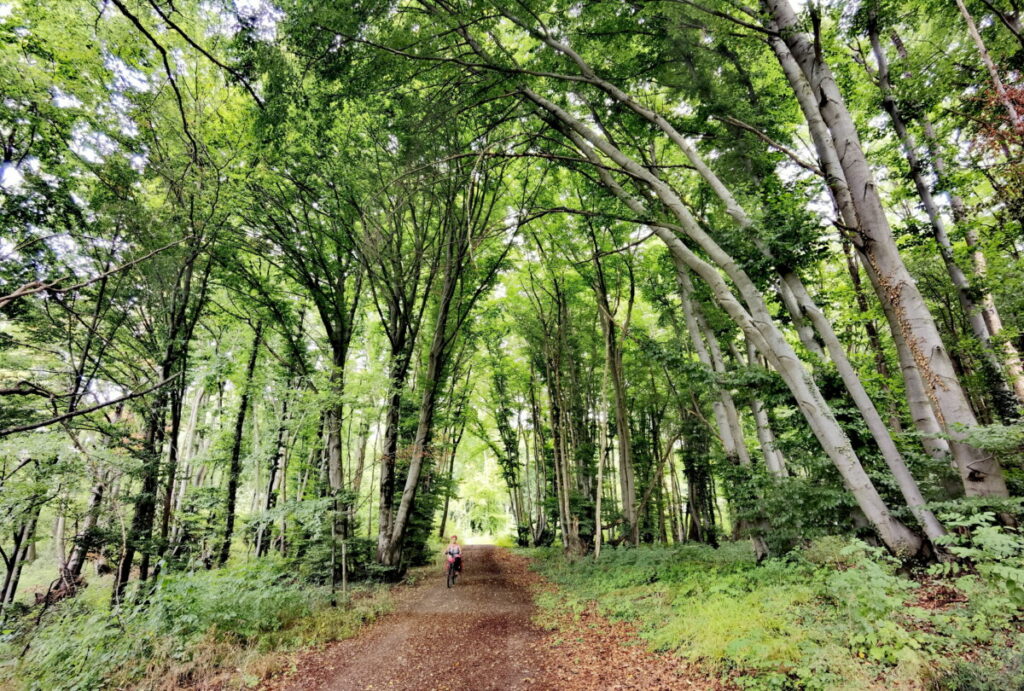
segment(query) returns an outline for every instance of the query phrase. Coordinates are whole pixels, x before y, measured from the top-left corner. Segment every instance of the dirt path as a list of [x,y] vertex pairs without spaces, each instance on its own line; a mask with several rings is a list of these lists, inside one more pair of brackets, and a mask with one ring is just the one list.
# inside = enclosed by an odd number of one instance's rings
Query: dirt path
[[535,613],[530,586],[540,579],[526,568],[526,560],[489,545],[466,547],[465,569],[455,588],[446,589],[441,573],[401,592],[396,609],[355,638],[331,644],[322,650],[304,654],[294,661],[293,671],[268,683],[264,689],[331,690],[401,689],[405,690],[488,689],[645,689],[716,688],[710,680],[690,677],[679,661],[649,654],[637,645],[627,646],[631,633],[589,612],[573,625],[579,630],[547,632],[530,621]]

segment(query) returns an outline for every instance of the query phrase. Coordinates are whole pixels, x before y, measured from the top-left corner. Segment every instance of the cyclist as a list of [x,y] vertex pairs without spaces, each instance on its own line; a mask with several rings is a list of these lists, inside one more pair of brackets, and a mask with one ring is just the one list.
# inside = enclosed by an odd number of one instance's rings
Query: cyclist
[[460,545],[458,543],[458,539],[456,535],[452,535],[450,541],[445,550],[444,555],[447,561],[451,559],[450,568],[455,569],[455,575],[461,575],[462,563],[462,554]]

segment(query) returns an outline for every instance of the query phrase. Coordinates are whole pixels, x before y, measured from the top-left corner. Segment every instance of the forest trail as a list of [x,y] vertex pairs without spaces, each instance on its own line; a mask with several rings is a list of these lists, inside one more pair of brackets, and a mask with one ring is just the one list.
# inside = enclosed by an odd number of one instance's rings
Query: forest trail
[[527,560],[495,546],[466,546],[465,568],[455,588],[447,589],[439,573],[401,592],[396,610],[351,639],[333,643],[322,650],[303,654],[288,675],[270,681],[263,689],[299,691],[345,691],[387,689],[417,690],[478,689],[641,689],[718,688],[714,681],[691,676],[679,660],[650,653],[636,643],[627,627],[611,623],[592,613],[584,613],[571,633],[560,628],[557,635],[533,624],[535,609],[530,585],[540,579],[527,569]]

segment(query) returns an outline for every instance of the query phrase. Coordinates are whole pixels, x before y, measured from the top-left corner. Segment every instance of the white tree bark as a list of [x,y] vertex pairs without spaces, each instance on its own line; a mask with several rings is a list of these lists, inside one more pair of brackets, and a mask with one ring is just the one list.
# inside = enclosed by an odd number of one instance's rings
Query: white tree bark
[[[768,415],[760,398],[755,395],[751,399],[751,407],[754,417],[759,441],[769,472],[776,477],[786,477],[788,473],[783,455],[777,444],[777,440],[771,427]],[[749,366],[754,366],[758,364],[758,359],[756,349],[751,341],[746,340],[747,360]]]
[[983,356],[987,362],[992,375],[990,384],[998,388],[996,395],[1003,399],[997,402],[997,408],[1001,407],[1002,401],[1014,397],[1002,376],[1003,363],[998,359],[991,340],[991,333],[983,311],[975,301],[972,288],[966,275],[955,259],[953,247],[945,224],[928,182],[924,177],[924,168],[917,151],[917,145],[913,135],[909,131],[897,104],[890,78],[888,60],[879,38],[877,27],[870,26],[869,37],[877,66],[877,79],[883,98],[883,108],[888,114],[909,166],[911,177],[927,217],[940,254],[957,296],[960,305],[975,337],[981,343]]
[[[687,267],[677,262],[677,280],[679,284],[685,320],[692,345],[702,365],[717,374],[722,374],[725,370],[718,343],[693,296],[693,287]],[[751,467],[751,460],[747,449],[737,411],[731,394],[723,387],[718,387],[717,398],[712,404],[716,423],[726,456],[731,461],[743,467]],[[769,550],[763,537],[752,534],[751,539],[756,558],[760,561],[768,556]],[[748,526],[738,525],[742,532]]]
[[[600,151],[634,179],[642,181],[649,187],[665,210],[680,222],[679,226],[652,221],[651,229],[667,246],[674,259],[693,271],[711,287],[715,300],[743,330],[781,375],[795,398],[810,427],[882,539],[894,552],[906,555],[916,553],[921,544],[920,539],[892,515],[864,470],[849,441],[811,376],[771,317],[763,296],[743,270],[700,226],[672,188],[648,170],[634,161],[568,112],[526,87],[520,87],[520,93],[569,128],[582,153],[599,165],[595,168],[605,184],[636,212],[646,215],[643,204],[627,195],[614,181],[590,146]],[[699,246],[734,283],[747,306],[741,305],[717,269],[690,250],[678,235],[677,231]]]
[[831,72],[808,36],[799,30],[797,18],[787,0],[762,0],[763,5],[772,18],[782,40],[772,42],[777,54],[782,43],[796,62],[817,98],[817,109],[825,125],[849,191],[852,215],[843,212],[844,219],[856,218],[854,241],[874,273],[885,301],[891,304],[893,315],[916,364],[940,425],[953,441],[954,454],[967,494],[973,496],[1009,496],[998,460],[991,454],[963,444],[965,429],[977,426],[977,421],[960,384],[934,321],[922,296],[899,254],[853,121]]

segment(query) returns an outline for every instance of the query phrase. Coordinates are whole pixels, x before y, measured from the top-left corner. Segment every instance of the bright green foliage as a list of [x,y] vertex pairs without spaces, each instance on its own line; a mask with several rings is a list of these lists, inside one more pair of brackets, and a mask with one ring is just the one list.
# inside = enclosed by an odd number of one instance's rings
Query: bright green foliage
[[[240,668],[259,655],[322,643],[355,635],[362,625],[390,609],[387,591],[378,586],[354,591],[351,602],[339,608],[328,607],[329,589],[311,586],[294,578],[292,564],[273,558],[240,564],[219,570],[182,573],[165,578],[146,604],[122,610],[114,617],[106,606],[79,599],[45,615],[42,627],[34,627],[35,614],[28,614],[23,621],[9,622],[0,644],[0,656],[9,662],[0,669],[0,680],[15,684],[15,688],[52,689],[94,689],[136,685],[139,680],[177,678],[177,684],[203,678],[225,666]],[[27,648],[26,654],[19,660],[17,655]]]
[[[1010,683],[1021,670],[1019,655],[1001,649],[1020,637],[1009,628],[1018,606],[1004,588],[1002,570],[980,569],[978,575],[957,582],[956,597],[934,609],[924,608],[934,583],[918,572],[912,579],[896,572],[898,564],[879,550],[848,538],[824,537],[784,560],[770,559],[757,568],[748,545],[731,544],[716,550],[701,545],[608,550],[599,561],[584,559],[568,562],[551,551],[535,550],[541,572],[560,586],[557,592],[540,594],[541,610],[579,612],[593,601],[604,615],[633,622],[652,648],[672,651],[749,689],[851,689],[931,682],[937,689],[984,688],[985,679]],[[959,679],[977,679],[980,686],[957,686]]]
[[969,503],[966,507],[954,506],[940,513],[946,526],[950,532],[940,543],[956,560],[936,564],[930,567],[930,572],[945,577],[959,576],[957,582],[961,587],[972,588],[978,580],[995,587],[1001,595],[1000,600],[1006,599],[1016,607],[1024,607],[1024,540],[1019,531],[1010,529],[1000,524],[996,514],[984,505],[972,507]]
[[[194,674],[227,650],[322,640],[366,617],[323,608],[343,582],[390,577],[437,554],[437,532],[468,532],[584,554],[629,542],[673,547],[610,551],[601,561],[545,562],[552,576],[573,588],[571,607],[596,599],[610,615],[639,620],[649,641],[751,685],[823,687],[931,681],[940,688],[1016,681],[1013,654],[988,658],[1009,640],[1024,593],[1020,502],[950,504],[967,488],[941,447],[951,436],[999,459],[1011,497],[1024,492],[1024,428],[1009,388],[1024,326],[1024,135],[1010,125],[989,69],[954,3],[925,0],[790,2],[831,71],[855,129],[825,133],[871,170],[885,228],[857,228],[837,188],[794,90],[767,14],[772,2],[509,0],[0,0],[0,545],[8,587],[0,607],[12,654],[31,643],[18,671],[30,686],[131,684],[143,675]],[[1024,37],[1010,0],[963,0],[1021,112]],[[887,247],[889,224],[904,286],[917,285],[924,302],[908,311],[853,247]],[[947,558],[911,581],[874,545],[894,517],[916,559]],[[896,481],[902,461],[950,534],[927,543],[917,495]],[[934,320],[940,339],[900,362],[897,345]],[[36,629],[25,612],[48,583],[64,585]],[[84,563],[118,567],[117,610],[99,606],[109,584]],[[950,385],[967,397],[947,426],[936,394]],[[920,172],[949,231],[943,243],[914,173]],[[937,384],[925,361],[945,351],[953,374]],[[933,609],[915,606],[934,587],[957,596]],[[807,302],[792,306],[782,286],[806,286]],[[755,569],[745,539],[774,557]],[[969,301],[987,307],[981,336]],[[908,395],[917,375],[932,391]],[[879,80],[886,54],[893,87]]]

